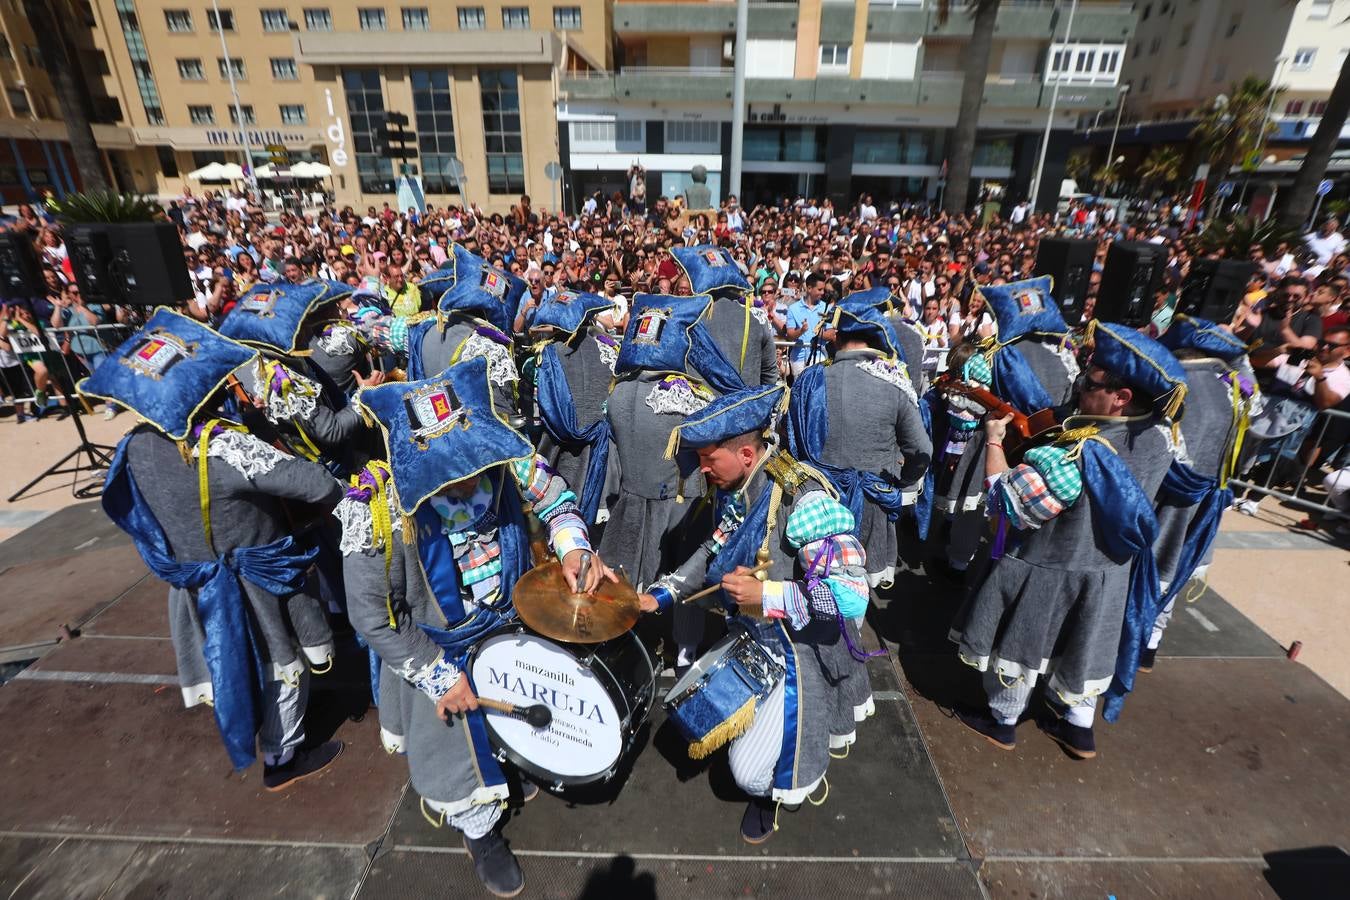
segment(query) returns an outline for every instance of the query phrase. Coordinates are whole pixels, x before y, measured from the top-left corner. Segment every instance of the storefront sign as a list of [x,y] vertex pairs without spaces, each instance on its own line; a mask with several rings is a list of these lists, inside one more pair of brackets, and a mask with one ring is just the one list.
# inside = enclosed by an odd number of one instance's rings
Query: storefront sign
[[349,156],[346,146],[346,138],[345,127],[341,118],[335,110],[331,89],[325,89],[325,98],[328,117],[328,124],[324,132],[330,146],[329,159],[334,167],[346,167],[349,161]]
[[[307,134],[274,130],[249,130],[247,134],[247,142],[250,146],[281,145],[303,149],[308,147],[310,139]],[[207,142],[213,146],[244,146],[244,131],[232,130],[209,130],[205,132]]]

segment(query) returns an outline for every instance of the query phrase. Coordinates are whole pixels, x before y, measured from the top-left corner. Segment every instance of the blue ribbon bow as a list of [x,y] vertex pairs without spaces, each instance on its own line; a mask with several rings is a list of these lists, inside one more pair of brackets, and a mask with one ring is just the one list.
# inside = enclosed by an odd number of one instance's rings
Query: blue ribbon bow
[[612,433],[607,417],[603,415],[584,430],[578,424],[575,403],[564,373],[556,345],[549,345],[541,352],[536,381],[538,407],[545,426],[554,438],[564,444],[585,444],[591,448],[583,484],[580,486],[578,504],[587,525],[594,525],[604,487]]
[[1220,487],[1217,479],[1205,476],[1178,460],[1173,460],[1160,488],[1163,494],[1197,507],[1187,529],[1177,568],[1166,592],[1159,601],[1159,609],[1163,608],[1181,592],[1209,551],[1218,532],[1223,511],[1233,502],[1233,491],[1226,487]]

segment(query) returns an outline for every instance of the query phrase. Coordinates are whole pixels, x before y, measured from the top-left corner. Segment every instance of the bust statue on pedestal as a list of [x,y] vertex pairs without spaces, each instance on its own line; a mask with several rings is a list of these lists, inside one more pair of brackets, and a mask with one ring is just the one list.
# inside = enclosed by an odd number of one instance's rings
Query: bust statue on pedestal
[[712,207],[712,197],[710,189],[706,186],[707,176],[707,169],[702,165],[695,165],[691,170],[692,183],[687,186],[684,192],[685,209],[690,211],[697,210],[705,210]]

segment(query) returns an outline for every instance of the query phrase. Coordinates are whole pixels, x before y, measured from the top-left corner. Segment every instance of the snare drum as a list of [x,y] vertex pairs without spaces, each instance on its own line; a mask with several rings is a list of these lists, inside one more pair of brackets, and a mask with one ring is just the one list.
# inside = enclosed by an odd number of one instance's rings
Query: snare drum
[[485,716],[489,735],[499,761],[509,762],[553,789],[604,781],[613,776],[652,707],[655,695],[655,674],[649,653],[631,632],[606,642],[586,645],[556,642],[537,635],[519,624],[497,631],[478,644],[469,661],[477,695],[518,705],[546,704],[554,717],[548,728],[536,729],[517,717],[489,713]]
[[663,704],[667,714],[690,744],[688,752],[691,758],[699,759],[705,757],[744,732],[752,723],[756,706],[769,695],[785,673],[784,666],[747,632],[738,630],[725,637],[699,658],[667,694]]

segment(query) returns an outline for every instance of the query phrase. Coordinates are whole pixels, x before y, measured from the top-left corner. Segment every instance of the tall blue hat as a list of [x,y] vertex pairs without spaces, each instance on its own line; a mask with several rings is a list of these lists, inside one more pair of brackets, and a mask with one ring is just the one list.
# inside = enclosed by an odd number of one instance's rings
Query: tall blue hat
[[308,318],[315,312],[352,294],[352,289],[344,283],[320,279],[308,279],[298,285],[285,282],[261,283],[253,287],[240,297],[234,308],[219,326],[220,333],[229,338],[281,355],[289,355],[304,349],[302,334]]
[[672,247],[670,251],[676,263],[689,278],[694,294],[710,293],[725,289],[745,293],[753,292],[753,288],[728,250],[711,245],[700,245],[692,247]]
[[1206,319],[1178,314],[1173,317],[1169,329],[1159,337],[1159,343],[1171,350],[1193,349],[1206,355],[1226,361],[1238,359],[1247,353],[1247,345],[1231,332]]
[[144,327],[111,352],[110,357],[78,385],[78,390],[86,396],[124,405],[175,441],[187,438],[196,418],[237,367],[255,361],[260,352],[229,339],[193,319],[166,308],[158,308]]
[[446,289],[437,302],[437,309],[442,316],[452,312],[463,312],[485,320],[507,335],[511,334],[518,303],[528,287],[523,280],[490,264],[485,260],[457,246],[455,250],[455,281]]
[[838,337],[864,338],[875,347],[884,351],[890,356],[904,359],[896,332],[879,309],[862,298],[856,298],[857,292],[848,296],[837,306],[833,321]]
[[493,403],[486,358],[477,357],[455,364],[435,377],[411,382],[393,382],[359,390],[353,401],[379,424],[384,437],[390,467],[403,514],[413,515],[422,503],[451,484],[477,475],[493,466],[531,457],[534,451],[529,441],[507,423]]
[[879,309],[886,313],[904,305],[890,289],[883,286],[879,286],[851,292],[840,301],[841,306],[859,307],[866,306]]
[[597,312],[614,307],[613,301],[593,293],[565,291],[557,293],[540,304],[536,311],[531,329],[550,327],[569,334],[575,334],[586,324],[589,317]]
[[729,393],[718,398],[674,428],[667,449],[667,457],[672,457],[679,443],[692,448],[711,446],[740,435],[757,431],[767,434],[772,431],[787,399],[787,388],[781,384],[749,388]]
[[1133,388],[1146,394],[1157,410],[1172,419],[1177,418],[1188,389],[1185,370],[1168,349],[1157,341],[1138,331],[1122,325],[1092,319],[1085,330],[1085,344],[1091,348],[1091,363],[1121,378]]
[[636,294],[633,299],[623,344],[616,363],[616,373],[639,371],[686,371],[692,344],[691,331],[710,308],[713,299],[708,295],[684,296],[652,294]]
[[1043,333],[1061,335],[1068,332],[1069,328],[1051,294],[1053,284],[1051,276],[1040,277],[999,285],[983,286],[978,289],[995,317],[998,329],[997,335],[999,343],[1007,343],[1030,333]]
[[464,260],[466,266],[473,267],[483,260],[453,241],[450,246],[450,252],[445,261],[418,282],[419,289],[424,299],[437,304],[442,296],[456,283],[460,260]]

